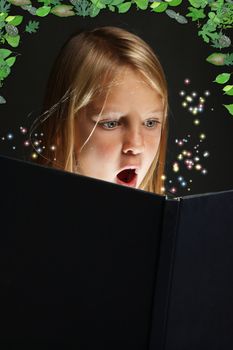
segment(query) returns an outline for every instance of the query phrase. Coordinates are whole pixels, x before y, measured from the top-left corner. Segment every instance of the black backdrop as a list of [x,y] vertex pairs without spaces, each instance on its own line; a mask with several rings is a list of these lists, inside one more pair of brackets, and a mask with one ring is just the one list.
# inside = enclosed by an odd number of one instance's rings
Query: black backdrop
[[[104,10],[95,18],[77,16],[66,18],[60,18],[53,15],[40,19],[40,27],[37,33],[33,34],[23,33],[20,46],[13,51],[21,54],[12,68],[12,74],[6,79],[1,93],[8,102],[0,107],[0,137],[12,131],[15,137],[11,140],[0,140],[0,150],[1,154],[23,159],[27,159],[31,151],[23,145],[23,135],[18,132],[20,126],[29,127],[38,116],[41,108],[48,76],[54,60],[63,44],[71,33],[79,29],[92,28],[105,25],[112,25],[121,27],[133,32],[142,38],[152,47],[162,63],[168,81],[170,110],[169,117],[169,137],[166,168],[166,188],[170,188],[174,184],[177,188],[177,195],[184,195],[225,190],[233,188],[233,171],[231,150],[233,143],[232,139],[233,119],[221,104],[231,103],[228,96],[223,96],[221,90],[222,86],[212,82],[216,76],[224,71],[229,71],[229,67],[222,68],[214,66],[205,61],[206,57],[216,50],[205,43],[197,34],[197,24],[189,20],[188,24],[183,25],[168,17],[165,13],[157,14],[150,11],[137,10],[135,5],[128,13],[119,14]],[[173,173],[172,166],[180,150],[175,142],[176,138],[181,139],[190,134],[192,142],[182,149],[191,150],[197,142],[199,133],[203,133],[207,136],[200,146],[202,151],[209,151],[210,155],[207,159],[202,158],[201,163],[208,172],[205,176],[196,170],[188,170],[182,165],[179,173]],[[192,124],[195,117],[182,106],[182,99],[179,93],[182,89],[188,92],[195,91],[204,98],[204,91],[209,90],[211,95],[206,100],[204,112],[196,116],[201,122],[199,126]],[[189,186],[183,188],[179,187],[176,179],[181,174],[187,181],[192,180],[189,193],[187,189]],[[38,20],[38,19],[19,9],[28,20]],[[185,86],[184,81],[188,77],[191,82],[189,86]],[[188,10],[180,7],[178,12],[185,14]],[[169,180],[174,181],[170,185]],[[14,144],[16,148],[12,150]]]

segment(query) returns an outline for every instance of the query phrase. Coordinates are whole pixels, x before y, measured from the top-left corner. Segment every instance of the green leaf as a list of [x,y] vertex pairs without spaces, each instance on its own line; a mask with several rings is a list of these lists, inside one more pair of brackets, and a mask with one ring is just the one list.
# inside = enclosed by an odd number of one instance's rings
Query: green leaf
[[233,85],[226,85],[222,90],[226,92],[232,89],[233,87]]
[[20,24],[21,24],[21,23],[23,20],[23,16],[8,16],[5,20],[5,21],[14,26],[16,26]]
[[50,5],[51,1],[49,0],[38,0],[36,1],[44,3],[44,6],[46,6]]
[[233,115],[233,104],[225,105],[223,104],[224,107],[228,110],[231,115]]
[[100,0],[106,5],[110,5],[112,1],[113,0]]
[[75,15],[75,12],[71,9],[73,9],[73,6],[69,5],[58,5],[54,7],[53,7],[51,11],[51,13],[57,16],[62,17],[67,17]]
[[228,85],[223,88],[223,90],[224,90],[226,95],[233,96],[233,85]]
[[227,65],[233,65],[233,53],[228,53],[226,54],[225,55],[224,60],[224,64]]
[[16,60],[16,57],[11,57],[5,60],[5,61],[9,67],[12,67]]
[[9,45],[13,47],[17,47],[19,45],[20,37],[19,35],[13,37],[8,34],[5,34],[4,36]]
[[6,101],[4,97],[2,96],[0,96],[0,104],[2,104],[6,103]]
[[6,64],[2,65],[0,67],[0,80],[4,80],[10,73],[11,71],[10,67]]
[[39,8],[36,10],[36,15],[40,17],[44,17],[48,15],[51,9],[51,7],[49,6],[43,6]]
[[131,6],[132,3],[130,2],[127,2],[123,3],[117,6],[118,10],[118,13],[124,13],[128,11]]
[[7,0],[0,0],[0,13],[4,13],[8,14],[9,10],[10,10],[10,6],[11,6]]
[[169,3],[167,4],[170,6],[177,6],[181,4],[182,2],[182,0],[164,0]]
[[124,0],[113,0],[111,3],[112,6],[116,6],[124,2]]
[[205,18],[206,16],[203,9],[197,9],[192,7],[188,7],[188,8],[190,11],[187,15],[186,13],[186,17],[191,17],[192,19],[192,21],[194,21]]
[[39,27],[39,22],[37,21],[29,21],[29,22],[26,26],[25,31],[29,33],[29,34],[33,33],[36,33]]
[[215,82],[219,84],[225,84],[230,79],[230,75],[232,74],[228,73],[221,73],[223,74],[219,74],[215,79],[213,82]]
[[111,6],[116,6],[124,2],[124,0],[114,0],[111,2]]
[[9,55],[13,52],[7,49],[0,49],[0,57],[4,58],[4,59],[8,57],[9,56],[11,56]]
[[91,0],[91,1],[97,8],[101,9],[106,8],[106,5],[101,2],[101,0]]
[[101,9],[97,8],[96,6],[92,4],[91,8],[90,6],[90,10],[89,14],[90,12],[90,17],[92,18],[97,16],[99,13]]
[[7,19],[8,13],[0,13],[0,22],[4,21],[5,19],[6,17]]
[[193,7],[198,8],[200,7],[203,8],[208,4],[208,0],[189,0],[189,2]]
[[206,58],[206,61],[217,66],[223,66],[225,64],[224,61],[226,55],[221,53],[214,53],[210,55]]
[[150,7],[154,10],[152,11],[160,13],[165,11],[166,11],[166,10],[168,6],[168,4],[166,3],[153,2],[151,6]]
[[110,5],[108,7],[110,11],[115,12],[115,7]]
[[148,0],[135,0],[136,5],[142,10],[146,10],[148,6]]
[[31,0],[8,0],[10,3],[16,6],[30,5],[31,4]]

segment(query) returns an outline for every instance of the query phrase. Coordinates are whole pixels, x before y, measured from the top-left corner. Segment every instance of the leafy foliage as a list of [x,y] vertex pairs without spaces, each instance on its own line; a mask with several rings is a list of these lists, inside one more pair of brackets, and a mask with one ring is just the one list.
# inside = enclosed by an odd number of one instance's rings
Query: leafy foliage
[[93,5],[87,0],[73,0],[69,1],[74,5],[75,12],[77,15],[85,17],[86,16],[90,16],[91,9]]
[[[137,10],[145,10],[149,8],[151,12],[160,13],[164,13],[178,23],[183,25],[190,21],[197,24],[197,33],[200,38],[211,47],[219,50],[223,50],[232,46],[231,40],[226,30],[233,27],[233,0],[187,0],[184,2],[181,0],[87,0],[33,0],[33,5],[31,0],[0,0],[0,45],[8,45],[11,47],[17,47],[20,43],[20,31],[22,27],[23,17],[18,15],[14,16],[9,15],[9,11],[13,5],[15,10],[20,7],[23,10],[27,11],[32,15],[37,17],[45,17],[49,15],[55,15],[61,17],[79,16],[86,17],[86,16],[95,17],[104,9],[121,13],[126,13],[132,6],[136,6]],[[229,52],[214,52],[207,57],[205,61],[217,66],[228,66],[233,65],[233,53]],[[10,73],[10,66],[13,61],[12,59],[7,61],[1,57],[0,60],[0,87],[3,81]],[[35,20],[27,23],[24,31],[30,34],[38,32],[39,27],[39,22]],[[183,2],[187,5],[188,12],[185,14],[172,10]],[[225,93],[231,96],[232,90],[226,88]]]
[[28,32],[29,34],[34,33],[36,33],[39,27],[39,22],[37,21],[28,21],[30,22],[26,25],[25,32]]
[[8,13],[11,6],[11,4],[6,0],[0,0],[0,13]]

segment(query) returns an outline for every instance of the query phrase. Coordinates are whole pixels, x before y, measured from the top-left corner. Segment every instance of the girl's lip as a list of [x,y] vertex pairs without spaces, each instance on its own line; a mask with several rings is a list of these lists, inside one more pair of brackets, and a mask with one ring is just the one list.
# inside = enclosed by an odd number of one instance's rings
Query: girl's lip
[[126,186],[131,187],[136,187],[137,183],[138,175],[136,174],[133,179],[132,181],[128,182],[127,183],[122,181],[117,177],[116,178],[116,182],[117,184]]

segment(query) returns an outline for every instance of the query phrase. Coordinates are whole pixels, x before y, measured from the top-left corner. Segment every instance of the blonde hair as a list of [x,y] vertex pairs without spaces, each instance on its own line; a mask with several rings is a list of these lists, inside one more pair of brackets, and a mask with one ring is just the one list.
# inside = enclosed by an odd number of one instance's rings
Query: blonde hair
[[[95,99],[99,92],[106,88],[108,95],[115,77],[122,68],[129,67],[140,73],[146,82],[163,98],[164,114],[161,129],[161,137],[158,151],[150,167],[139,188],[154,193],[163,194],[164,179],[160,176],[164,173],[168,131],[168,95],[166,79],[161,65],[157,57],[148,44],[136,35],[122,28],[110,26],[106,26],[80,32],[73,35],[63,46],[55,62],[48,81],[43,108],[44,112],[39,119],[40,128],[43,133],[45,149],[42,154],[38,153],[37,163],[62,169],[69,172],[74,172],[75,163],[74,146],[75,141],[74,120],[78,115],[80,110],[84,108]],[[31,127],[30,136],[35,128],[38,119]],[[110,85],[104,83],[110,81]]]

